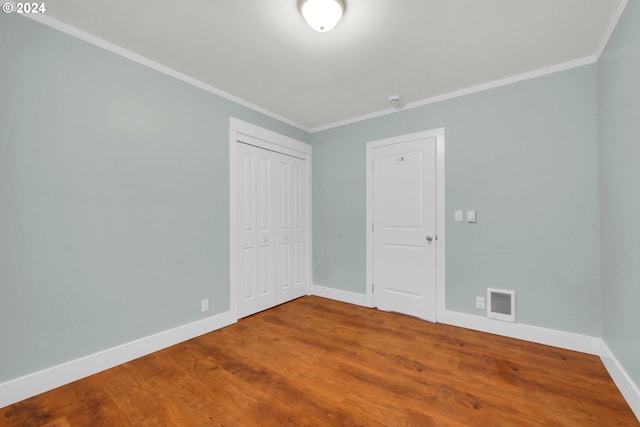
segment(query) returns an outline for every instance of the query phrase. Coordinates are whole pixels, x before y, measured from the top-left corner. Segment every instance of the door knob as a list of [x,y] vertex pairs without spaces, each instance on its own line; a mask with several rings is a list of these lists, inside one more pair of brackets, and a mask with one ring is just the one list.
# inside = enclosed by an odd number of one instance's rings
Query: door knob
[[284,239],[286,241],[288,241],[288,236],[285,236]]
[[429,235],[427,235],[426,238],[427,241],[430,242],[434,239]]
[[264,237],[264,243],[268,243],[268,236],[266,237]]

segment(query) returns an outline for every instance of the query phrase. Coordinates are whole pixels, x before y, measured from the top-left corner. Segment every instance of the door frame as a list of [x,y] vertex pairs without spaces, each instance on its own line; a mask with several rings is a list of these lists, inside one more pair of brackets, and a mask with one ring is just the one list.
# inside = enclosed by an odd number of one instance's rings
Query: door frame
[[442,317],[445,311],[445,256],[446,252],[445,221],[446,217],[445,202],[445,127],[378,140],[371,141],[366,144],[366,268],[366,298],[369,306],[374,306],[373,282],[373,160],[373,150],[380,147],[421,139],[436,137],[436,237],[436,267],[435,302],[435,321]]
[[229,223],[229,270],[230,311],[234,319],[238,320],[238,268],[239,262],[237,253],[239,245],[238,220],[238,185],[237,174],[238,144],[245,143],[261,148],[306,160],[306,183],[307,199],[305,216],[307,223],[307,249],[305,257],[307,261],[306,288],[306,293],[310,295],[312,276],[312,220],[311,216],[312,208],[311,186],[312,149],[311,145],[238,119],[230,116],[229,127]]

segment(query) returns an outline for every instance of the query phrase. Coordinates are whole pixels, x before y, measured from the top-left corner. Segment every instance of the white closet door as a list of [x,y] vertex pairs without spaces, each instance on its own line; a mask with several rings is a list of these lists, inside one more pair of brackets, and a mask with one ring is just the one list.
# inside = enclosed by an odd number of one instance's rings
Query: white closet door
[[278,160],[280,172],[277,177],[280,183],[279,202],[279,254],[281,266],[278,270],[277,280],[278,286],[277,292],[279,304],[302,296],[306,293],[306,285],[303,278],[307,277],[306,253],[307,249],[306,240],[306,186],[306,162],[301,159],[285,155],[281,155]]
[[239,178],[238,182],[239,198],[239,268],[238,275],[240,303],[238,309],[240,318],[273,306],[277,304],[275,263],[277,256],[274,243],[277,239],[276,206],[273,204],[275,153],[244,144],[239,144]]
[[307,227],[306,160],[241,143],[239,144],[238,161],[239,242],[238,283],[239,298],[238,315],[244,317],[304,295],[307,289]]

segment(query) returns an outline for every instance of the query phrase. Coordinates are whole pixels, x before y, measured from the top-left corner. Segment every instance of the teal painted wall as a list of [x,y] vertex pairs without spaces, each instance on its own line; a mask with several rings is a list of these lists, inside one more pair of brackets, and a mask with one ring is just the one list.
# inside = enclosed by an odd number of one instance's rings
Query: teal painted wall
[[[446,127],[446,306],[450,310],[484,316],[484,311],[475,309],[475,296],[484,296],[488,286],[517,290],[517,322],[595,336],[600,336],[601,313],[599,271],[598,141],[596,83],[596,68],[592,65],[518,83],[316,133],[311,136],[314,153],[313,178],[314,284],[365,294],[365,209],[365,146],[368,141],[442,127]],[[477,224],[453,222],[453,209],[477,209]]]
[[600,132],[601,244],[601,256],[603,299],[603,338],[636,385],[640,385],[640,337],[638,333],[640,322],[640,311],[638,305],[640,295],[640,175],[640,3],[630,0],[598,64]]
[[[15,14],[0,14],[0,275],[0,383],[4,381],[228,310],[229,290],[229,213],[228,124],[230,115],[304,141],[309,134]],[[200,314],[200,299],[209,298],[210,312]]]

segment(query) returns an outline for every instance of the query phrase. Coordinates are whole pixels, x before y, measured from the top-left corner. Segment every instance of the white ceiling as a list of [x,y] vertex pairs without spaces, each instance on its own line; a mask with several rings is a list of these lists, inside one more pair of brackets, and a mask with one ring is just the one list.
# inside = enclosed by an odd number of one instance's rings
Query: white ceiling
[[318,33],[309,28],[298,12],[296,0],[54,0],[46,3],[48,16],[119,46],[285,118],[304,129],[315,130],[363,116],[372,115],[389,109],[388,97],[397,93],[408,106],[436,97],[560,64],[592,62],[598,57],[625,0],[348,0],[345,17],[331,33]]

